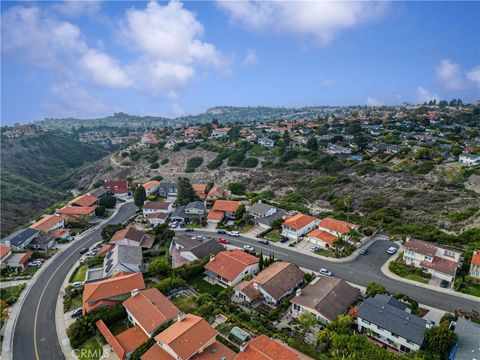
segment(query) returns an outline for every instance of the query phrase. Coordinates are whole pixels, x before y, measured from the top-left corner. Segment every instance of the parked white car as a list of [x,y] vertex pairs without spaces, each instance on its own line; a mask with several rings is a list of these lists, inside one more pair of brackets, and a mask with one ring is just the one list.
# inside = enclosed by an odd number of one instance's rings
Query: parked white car
[[320,274],[327,276],[331,276],[333,275],[332,272],[324,268],[321,268],[319,272],[320,272]]
[[388,248],[387,253],[391,255],[395,253],[397,250],[397,248],[392,246],[393,247],[389,247],[389,250]]
[[244,245],[243,248],[245,250],[249,252],[254,252],[255,250],[252,246],[248,245]]
[[227,231],[227,234],[231,236],[238,237],[240,236],[240,233],[237,231]]
[[83,282],[73,282],[71,285],[74,287],[82,287],[84,285]]
[[31,261],[33,262],[29,262],[28,265],[30,267],[39,267],[43,264],[42,263],[41,261]]

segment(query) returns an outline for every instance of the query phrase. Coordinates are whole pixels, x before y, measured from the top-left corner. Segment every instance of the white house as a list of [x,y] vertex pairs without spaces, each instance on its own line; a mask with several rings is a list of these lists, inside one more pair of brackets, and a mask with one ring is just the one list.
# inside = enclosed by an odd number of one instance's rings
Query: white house
[[271,148],[273,148],[275,145],[275,141],[269,138],[259,138],[258,140],[258,144],[264,147]]
[[259,259],[256,257],[238,249],[223,251],[214,256],[211,256],[210,260],[204,267],[206,271],[204,272],[212,283],[217,283],[224,286],[231,286],[233,287],[240,283],[247,275],[252,276],[259,271]]
[[459,262],[462,254],[460,252],[437,246],[435,244],[428,242],[411,238],[407,238],[404,247],[403,261],[408,265],[419,268],[426,272],[430,273],[434,277],[450,282],[454,281]]
[[461,153],[459,156],[459,162],[468,166],[480,165],[480,155],[473,154],[469,153]]
[[305,235],[315,228],[319,221],[315,218],[311,216],[299,213],[286,219],[285,220],[282,225],[282,236],[284,236],[297,241],[301,236]]
[[476,249],[473,253],[469,270],[469,276],[473,277],[480,280],[480,249]]
[[105,278],[110,277],[118,273],[123,272],[143,272],[143,260],[142,251],[141,247],[137,246],[132,246],[126,245],[116,244],[110,252],[108,252],[104,259],[103,276]]
[[151,180],[153,181],[149,181],[143,184],[143,186],[148,197],[149,194],[150,195],[157,194],[160,186],[160,182],[159,181]]
[[150,214],[158,213],[162,213],[169,214],[173,211],[173,204],[172,202],[164,201],[149,201],[151,202],[146,202],[143,206],[143,216],[146,217]]

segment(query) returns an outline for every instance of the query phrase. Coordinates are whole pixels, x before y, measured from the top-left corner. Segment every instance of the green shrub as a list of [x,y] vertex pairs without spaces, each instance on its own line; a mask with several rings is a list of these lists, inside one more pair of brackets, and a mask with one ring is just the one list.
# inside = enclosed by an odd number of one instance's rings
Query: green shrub
[[258,159],[251,157],[242,161],[241,166],[241,167],[248,168],[255,168],[258,164]]
[[158,162],[154,162],[156,163],[152,163],[150,166],[150,169],[157,169],[161,166],[160,165]]
[[169,161],[169,159],[162,159],[160,163],[162,165],[164,165],[168,163]]
[[185,172],[190,173],[194,172],[196,168],[200,166],[203,162],[203,157],[191,157],[187,162]]

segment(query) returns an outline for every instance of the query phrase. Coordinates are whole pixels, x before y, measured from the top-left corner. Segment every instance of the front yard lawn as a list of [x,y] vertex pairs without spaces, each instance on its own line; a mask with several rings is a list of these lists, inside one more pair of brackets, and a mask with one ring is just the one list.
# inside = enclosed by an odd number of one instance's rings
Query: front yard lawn
[[327,257],[335,257],[336,254],[334,250],[319,249],[319,250],[315,252],[316,254]]
[[466,282],[464,281],[461,286],[459,290],[460,292],[474,296],[480,297],[480,284],[478,284],[471,282]]
[[1,300],[6,302],[7,305],[10,306],[14,304],[18,299],[19,298],[21,293],[24,289],[26,285],[24,284],[20,284],[20,285],[2,288],[0,294]]
[[426,284],[428,284],[430,279],[426,277],[417,275],[418,274],[408,274],[402,277],[404,277],[404,278],[419,282]]
[[202,293],[208,293],[212,294],[220,292],[220,291],[224,289],[220,286],[211,284],[204,280],[203,279],[204,275],[203,274],[199,274],[189,279],[187,282],[191,285],[198,291]]
[[79,294],[73,297],[69,298],[69,300],[64,299],[64,312],[72,311],[73,310],[78,308],[82,306],[82,293]]
[[395,261],[390,262],[389,266],[389,270],[401,277],[415,281],[427,284],[431,279],[431,274],[423,272],[419,269],[412,266],[409,266],[403,263],[403,253],[400,253],[398,257]]
[[183,294],[173,299],[172,300],[173,303],[182,311],[186,313],[194,313],[197,307],[196,303],[194,298],[190,296]]
[[88,265],[86,264],[79,266],[74,273],[70,280],[70,282],[81,282],[85,281],[85,278],[86,272],[88,269]]
[[103,347],[98,338],[94,336],[85,341],[79,348],[75,350],[75,354],[76,354],[79,360],[98,360],[102,358],[103,352]]
[[274,229],[265,235],[264,238],[270,241],[275,242],[280,241],[282,237],[280,232],[278,229]]

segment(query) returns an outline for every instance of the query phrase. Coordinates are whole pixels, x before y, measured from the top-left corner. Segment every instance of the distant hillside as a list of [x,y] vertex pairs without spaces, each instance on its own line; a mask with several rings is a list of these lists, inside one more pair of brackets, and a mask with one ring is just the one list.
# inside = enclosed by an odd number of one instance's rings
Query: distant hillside
[[70,138],[62,134],[42,133],[35,136],[10,139],[2,139],[1,148],[1,208],[2,212],[1,225],[1,232],[3,236],[29,220],[38,212],[67,197],[70,189],[74,187],[74,178],[80,169],[109,154],[109,150],[101,146],[86,144]]
[[157,128],[182,124],[200,123],[211,122],[214,118],[223,123],[238,121],[248,123],[256,121],[260,121],[284,119],[297,119],[314,118],[332,113],[337,108],[324,106],[318,107],[288,108],[278,107],[238,107],[225,106],[221,107],[214,107],[201,114],[184,116],[173,118],[146,116],[136,116],[123,113],[116,113],[108,117],[93,119],[77,119],[73,118],[49,119],[42,120],[34,123],[45,129],[69,130],[73,128],[106,126],[115,127],[126,127],[133,130],[151,128]]

